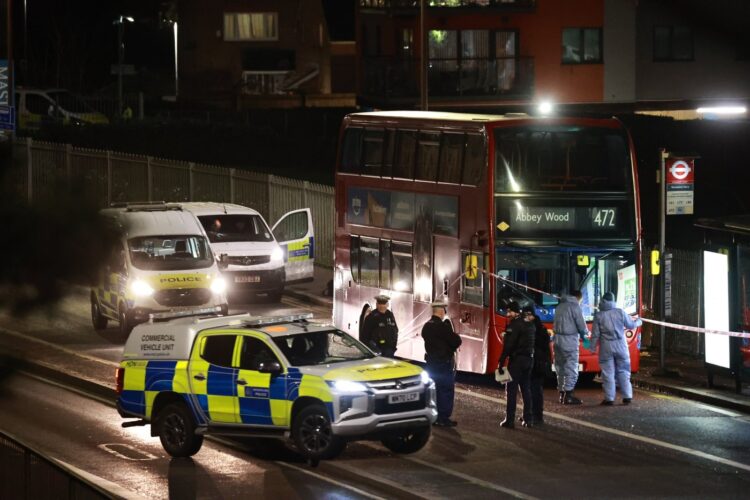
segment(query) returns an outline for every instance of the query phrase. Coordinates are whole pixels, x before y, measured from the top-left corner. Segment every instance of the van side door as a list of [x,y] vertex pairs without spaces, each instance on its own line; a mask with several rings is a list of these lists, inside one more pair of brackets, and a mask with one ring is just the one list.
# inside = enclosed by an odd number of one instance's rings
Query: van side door
[[272,229],[274,236],[284,251],[286,282],[304,281],[312,280],[314,269],[314,255],[315,251],[313,222],[310,208],[306,208],[289,212],[276,222]]

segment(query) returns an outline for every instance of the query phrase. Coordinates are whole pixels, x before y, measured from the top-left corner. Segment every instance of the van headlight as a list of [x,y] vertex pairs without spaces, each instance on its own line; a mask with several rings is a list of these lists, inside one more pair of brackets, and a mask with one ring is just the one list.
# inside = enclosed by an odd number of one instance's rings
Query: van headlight
[[211,283],[210,288],[211,291],[216,294],[222,294],[226,289],[226,281],[220,277],[215,277]]
[[137,279],[130,284],[130,289],[133,294],[138,297],[146,297],[150,296],[154,293],[154,289],[145,280]]
[[279,262],[283,260],[284,255],[283,251],[280,247],[276,246],[271,253],[271,261],[277,261]]
[[429,385],[431,382],[431,378],[428,372],[426,371],[422,371],[420,375],[421,376],[421,380],[424,385]]
[[346,380],[338,380],[336,381],[328,381],[328,384],[338,391],[343,392],[367,392],[367,386],[363,383]]

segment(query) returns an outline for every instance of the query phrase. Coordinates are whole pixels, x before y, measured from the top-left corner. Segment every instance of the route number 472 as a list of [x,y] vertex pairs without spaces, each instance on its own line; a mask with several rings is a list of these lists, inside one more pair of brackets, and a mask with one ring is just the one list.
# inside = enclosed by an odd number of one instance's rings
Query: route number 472
[[595,209],[594,224],[599,227],[615,227],[615,209]]

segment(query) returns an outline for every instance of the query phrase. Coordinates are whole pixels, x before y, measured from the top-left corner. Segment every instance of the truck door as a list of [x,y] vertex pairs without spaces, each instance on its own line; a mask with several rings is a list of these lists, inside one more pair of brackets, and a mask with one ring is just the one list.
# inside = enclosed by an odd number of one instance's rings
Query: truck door
[[238,336],[230,334],[204,335],[196,342],[190,362],[188,386],[192,394],[197,400],[200,408],[211,422],[224,423],[238,423],[237,398],[237,388],[236,384],[237,370],[233,368],[233,363]]
[[314,230],[311,212],[309,208],[289,212],[276,222],[272,229],[273,234],[284,251],[286,283],[305,280],[312,280],[314,268]]
[[286,398],[286,376],[260,372],[261,364],[280,362],[270,347],[260,339],[250,336],[242,336],[237,384],[239,421],[245,424],[284,426],[288,425],[288,407],[290,403]]

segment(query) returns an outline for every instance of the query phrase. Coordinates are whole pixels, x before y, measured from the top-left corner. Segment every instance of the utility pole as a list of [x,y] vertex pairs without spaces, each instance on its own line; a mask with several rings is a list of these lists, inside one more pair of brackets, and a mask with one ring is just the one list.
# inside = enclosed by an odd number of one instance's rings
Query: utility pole
[[[660,305],[660,320],[665,322],[665,270],[664,262],[666,235],[666,172],[665,163],[670,154],[663,148],[659,148],[660,166],[659,224],[660,230],[659,255],[661,275],[659,281],[660,285],[659,289]],[[665,353],[666,349],[665,340],[665,329],[664,325],[660,325],[660,361],[659,368],[662,373],[666,373]]]
[[123,40],[124,36],[124,22],[134,22],[133,17],[120,15],[118,18],[113,21],[113,24],[117,26],[117,41],[118,61],[117,76],[118,74],[117,89],[117,112],[118,118],[122,118],[123,106],[123,73],[124,51],[124,44]]

